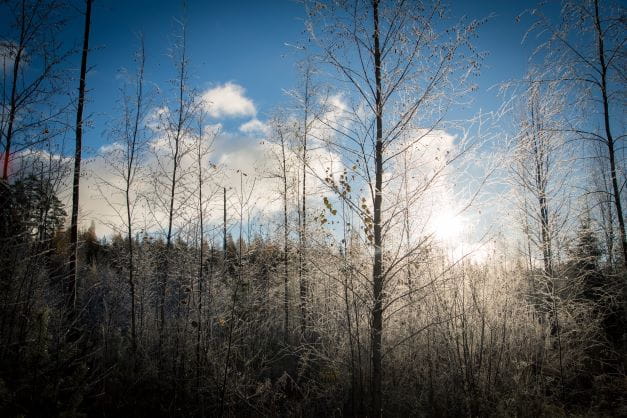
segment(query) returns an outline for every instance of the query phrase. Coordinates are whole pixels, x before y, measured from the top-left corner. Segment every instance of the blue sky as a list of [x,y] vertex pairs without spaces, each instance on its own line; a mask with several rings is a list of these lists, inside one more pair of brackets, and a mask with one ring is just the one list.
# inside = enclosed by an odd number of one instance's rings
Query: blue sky
[[[263,2],[253,1],[232,2],[190,1],[187,6],[187,26],[192,82],[200,91],[229,81],[246,88],[246,95],[253,100],[261,116],[284,99],[283,89],[292,87],[295,80],[294,61],[296,57],[294,49],[284,44],[298,40],[303,30],[302,6],[288,0]],[[97,48],[90,55],[90,63],[94,68],[87,81],[91,90],[88,109],[96,123],[96,127],[89,135],[94,147],[101,145],[102,122],[115,106],[117,89],[120,83],[116,76],[121,67],[133,68],[132,55],[137,46],[136,35],[140,31],[144,33],[147,56],[147,80],[163,87],[173,73],[172,63],[165,55],[172,39],[172,33],[178,29],[174,19],[183,16],[183,9],[180,2],[139,0],[130,2],[95,2],[92,36],[92,45]],[[242,123],[244,120],[230,120],[230,124]]]
[[[249,111],[214,116],[211,123],[221,123],[222,128],[213,162],[222,162],[232,169],[249,170],[250,166],[263,159],[259,146],[260,136],[241,129],[248,121],[265,121],[279,105],[289,102],[284,92],[297,86],[296,62],[305,56],[291,45],[303,43],[306,38],[304,23],[305,13],[302,5],[293,0],[231,1],[188,0],[185,9],[182,2],[174,0],[96,0],[94,4],[90,45],[86,114],[91,122],[84,133],[83,143],[84,157],[93,157],[111,142],[105,129],[119,117],[119,90],[123,83],[119,73],[125,69],[135,71],[133,56],[138,46],[138,33],[143,33],[146,50],[146,85],[153,93],[157,85],[168,95],[168,81],[175,77],[173,64],[166,54],[179,27],[175,19],[186,20],[188,53],[192,86],[202,92],[229,87],[229,93],[235,93],[240,109],[248,107]],[[451,1],[450,10],[453,21],[465,16],[467,20],[491,17],[480,29],[474,44],[478,50],[488,52],[480,76],[474,80],[479,89],[471,97],[472,103],[465,108],[454,108],[449,115],[449,119],[465,119],[481,111],[488,112],[498,109],[502,100],[497,96],[499,83],[523,77],[527,70],[529,58],[535,45],[533,38],[522,44],[523,37],[531,22],[528,18],[517,22],[516,18],[524,9],[533,7],[534,1],[458,1]],[[97,190],[97,179],[87,176],[81,194],[82,219],[86,222],[103,219],[102,197]],[[80,45],[83,20],[78,15],[83,2],[75,0],[71,3],[79,6],[75,17],[63,33],[65,45]],[[92,164],[86,164],[86,169],[101,175],[108,170],[101,159],[95,158]],[[71,132],[65,146],[65,152],[68,156],[74,151]],[[71,67],[76,70],[81,59],[78,54],[71,58]],[[163,99],[153,94],[153,106],[163,105]],[[277,195],[266,187],[265,195]],[[557,11],[560,4],[552,5],[552,11]]]
[[[167,91],[167,82],[174,77],[173,65],[166,55],[178,26],[174,19],[186,16],[188,54],[190,61],[191,84],[201,92],[230,83],[241,87],[242,98],[253,103],[256,113],[217,118],[211,122],[222,124],[223,133],[217,144],[215,160],[235,169],[248,170],[261,160],[258,135],[246,135],[239,131],[241,126],[252,119],[266,120],[276,107],[289,101],[284,91],[297,86],[296,62],[304,56],[291,45],[303,42],[305,38],[303,5],[291,0],[241,1],[188,1],[185,13],[181,2],[157,0],[111,1],[100,0],[95,2],[91,36],[90,71],[87,81],[89,90],[86,110],[93,124],[85,133],[84,148],[86,156],[93,155],[110,141],[104,129],[116,116],[120,84],[119,71],[123,68],[134,69],[133,54],[138,44],[136,34],[143,32],[146,49],[146,81]],[[529,57],[535,45],[531,42],[521,44],[530,22],[527,18],[517,23],[516,18],[525,8],[533,7],[534,2],[506,1],[453,1],[450,10],[453,18],[479,19],[492,16],[481,28],[475,44],[478,50],[488,52],[479,78],[475,80],[478,87],[468,108],[454,108],[449,115],[449,119],[465,119],[481,111],[488,112],[498,109],[501,103],[496,84],[521,77],[526,73]],[[93,192],[83,200],[85,219],[100,219],[102,203],[88,183],[87,188]],[[76,19],[68,33],[68,43],[79,42],[77,34],[81,34],[81,19]],[[159,97],[153,103],[159,105]]]
[[[303,57],[290,45],[303,40],[303,25],[304,13],[302,5],[292,0],[248,1],[188,1],[185,15],[181,2],[160,0],[102,1],[94,2],[93,22],[91,44],[93,49],[89,57],[91,71],[88,76],[89,100],[86,110],[95,126],[86,133],[87,152],[93,152],[108,141],[103,134],[106,120],[114,116],[120,81],[117,75],[121,68],[133,69],[132,56],[137,46],[136,33],[143,32],[146,44],[147,60],[147,81],[163,87],[173,74],[172,64],[165,55],[171,42],[172,33],[178,28],[173,18],[187,17],[189,55],[191,62],[192,83],[199,89],[204,90],[230,81],[246,89],[245,95],[255,103],[260,120],[276,106],[287,100],[282,90],[294,87],[296,80],[295,61]],[[535,3],[516,1],[454,1],[451,5],[452,15],[473,18],[492,16],[482,29],[476,43],[479,50],[489,51],[480,78],[476,80],[479,87],[471,109],[458,109],[450,116],[455,118],[473,114],[480,108],[487,112],[500,106],[495,89],[488,90],[500,82],[521,77],[525,72],[529,56],[534,45],[530,42],[521,45],[522,38],[530,23],[525,20],[517,24],[515,18],[520,12]],[[223,122],[226,129],[234,129],[246,120],[235,118]],[[76,20],[74,30],[67,31],[68,37],[80,33],[80,20]]]

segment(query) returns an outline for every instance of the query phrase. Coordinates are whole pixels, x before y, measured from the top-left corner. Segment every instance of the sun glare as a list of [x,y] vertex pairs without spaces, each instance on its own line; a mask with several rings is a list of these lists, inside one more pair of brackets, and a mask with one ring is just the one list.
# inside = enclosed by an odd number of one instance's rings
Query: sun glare
[[464,225],[462,219],[450,210],[446,210],[441,213],[436,215],[433,222],[433,231],[437,239],[441,241],[448,242],[460,237]]

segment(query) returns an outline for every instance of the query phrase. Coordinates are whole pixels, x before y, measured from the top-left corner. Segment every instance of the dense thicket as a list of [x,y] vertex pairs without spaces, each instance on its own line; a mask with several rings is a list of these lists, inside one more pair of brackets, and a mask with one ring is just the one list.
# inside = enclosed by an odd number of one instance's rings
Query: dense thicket
[[[291,324],[288,337],[284,339],[282,256],[280,236],[235,243],[229,236],[226,254],[215,243],[207,243],[202,277],[197,275],[198,246],[178,240],[167,255],[164,240],[139,234],[132,242],[136,256],[136,301],[137,351],[132,350],[127,272],[128,243],[120,236],[99,240],[93,227],[81,233],[78,303],[82,310],[74,323],[69,323],[62,276],[67,258],[68,236],[61,223],[65,212],[54,195],[45,194],[45,185],[30,177],[8,188],[12,208],[4,213],[3,225],[10,225],[10,240],[2,241],[2,409],[4,415],[219,415],[278,415],[365,414],[369,400],[369,309],[357,271],[366,261],[363,246],[351,240],[345,249],[312,244],[312,258],[334,261],[311,269],[310,338],[303,341],[298,323]],[[620,288],[616,272],[603,264],[597,239],[584,219],[569,257],[555,266],[556,276],[549,285],[541,271],[529,270],[496,256],[480,264],[465,262],[448,267],[445,255],[434,246],[427,249],[430,261],[415,268],[416,285],[424,288],[409,303],[397,306],[386,320],[383,388],[387,414],[394,416],[421,414],[550,416],[577,411],[600,415],[620,412],[624,406],[620,338],[623,327],[619,300]],[[164,338],[161,342],[159,270],[164,256],[170,257],[173,274],[168,276]],[[291,251],[288,258],[288,275],[296,277],[299,257]],[[560,340],[548,313],[553,308],[559,316]],[[289,309],[295,318],[299,314],[298,300],[291,296]],[[297,295],[296,281],[290,280],[291,295]],[[204,304],[199,308],[201,281]]]

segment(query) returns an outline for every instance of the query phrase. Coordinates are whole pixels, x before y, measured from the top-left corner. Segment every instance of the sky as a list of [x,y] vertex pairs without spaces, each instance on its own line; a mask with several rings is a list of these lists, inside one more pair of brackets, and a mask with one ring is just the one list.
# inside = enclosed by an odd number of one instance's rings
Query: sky
[[[257,120],[263,123],[276,107],[289,101],[284,91],[295,87],[298,79],[295,63],[304,56],[294,45],[307,44],[304,28],[305,11],[301,3],[290,0],[253,1],[190,1],[186,2],[137,0],[131,2],[95,1],[91,39],[92,51],[89,57],[91,71],[88,76],[89,98],[86,109],[94,125],[85,135],[86,154],[95,154],[111,141],[106,134],[107,122],[115,112],[120,82],[119,72],[124,68],[133,69],[132,56],[137,47],[137,33],[143,33],[146,45],[146,80],[163,88],[173,76],[173,66],[166,56],[178,26],[175,19],[186,20],[192,84],[202,92],[210,92],[212,103],[223,103],[230,111],[215,112],[211,121],[222,126],[223,135],[216,143],[214,160],[249,173],[258,161],[259,132],[247,131],[246,126],[254,127]],[[474,43],[478,50],[488,52],[480,75],[475,81],[478,87],[469,105],[451,109],[449,119],[466,119],[480,111],[489,112],[498,109],[502,99],[497,96],[499,83],[523,77],[534,43],[522,41],[529,24],[525,19],[519,22],[516,18],[526,8],[533,7],[533,2],[509,1],[452,1],[450,11],[452,19],[487,19]],[[97,205],[85,211],[98,219]],[[92,195],[86,199],[95,203],[99,200]],[[80,19],[78,23],[75,33],[80,33]]]
[[[107,170],[99,156],[112,147],[109,131],[119,113],[119,99],[125,71],[135,71],[133,56],[138,47],[138,34],[143,33],[146,53],[146,85],[155,110],[162,104],[162,96],[168,94],[168,81],[174,78],[174,65],[167,55],[180,21],[186,21],[188,54],[190,65],[190,84],[214,104],[209,108],[210,124],[221,127],[221,134],[216,140],[212,161],[225,164],[233,170],[249,171],[262,159],[259,146],[266,128],[265,124],[276,108],[289,102],[285,91],[297,87],[298,78],[296,63],[305,56],[295,45],[307,44],[304,7],[300,2],[290,0],[240,1],[172,0],[139,0],[125,1],[99,0],[94,2],[88,64],[86,113],[89,123],[84,132],[83,144],[86,160],[85,171],[94,175],[85,179],[81,191],[81,206],[83,225],[96,220],[100,234],[111,232],[102,222],[112,212],[104,209],[102,194],[97,185],[97,177],[105,175]],[[527,70],[529,59],[536,44],[531,40],[521,42],[530,24],[529,18],[516,19],[524,10],[535,6],[533,1],[456,1],[449,2],[452,21],[463,17],[467,20],[488,18],[473,43],[478,50],[487,52],[479,77],[473,80],[478,87],[466,106],[453,108],[447,117],[452,120],[468,118],[478,113],[496,111],[503,101],[498,95],[498,83],[522,78]],[[78,15],[63,33],[65,45],[80,45],[83,21]],[[434,219],[435,224],[441,224],[440,235],[448,240],[459,221],[440,216]],[[81,56],[75,55],[71,66],[78,69]],[[445,142],[452,143],[454,136],[442,133]],[[73,150],[69,140],[65,155],[70,155]],[[80,12],[81,1],[75,1],[77,16]],[[236,177],[229,180],[236,188]],[[557,13],[556,5],[548,8]],[[338,156],[326,155],[330,160]],[[156,94],[159,88],[163,95]]]
[[[95,2],[92,43],[97,49],[89,57],[93,70],[88,81],[93,99],[88,103],[88,108],[94,119],[105,119],[115,106],[116,92],[119,82],[116,74],[121,67],[133,68],[132,55],[137,47],[136,35],[142,31],[146,44],[146,77],[151,82],[163,87],[173,74],[173,66],[166,56],[173,34],[178,28],[174,19],[186,16],[187,23],[191,81],[197,89],[204,90],[231,82],[245,89],[244,96],[252,100],[260,116],[269,113],[274,106],[285,99],[283,89],[290,89],[295,81],[294,61],[296,57],[296,49],[285,44],[299,40],[303,29],[302,6],[290,1],[250,1],[234,2],[212,1],[189,1],[185,14],[179,1],[143,1],[127,2]],[[101,136],[104,125],[97,122],[90,135],[94,149],[107,140]],[[238,124],[247,122],[245,115],[221,120],[227,129],[237,129]]]
[[[119,72],[125,68],[133,70],[132,56],[138,45],[137,34],[143,33],[146,44],[146,77],[149,82],[162,86],[173,76],[173,68],[166,55],[177,25],[174,20],[186,16],[192,81],[196,88],[203,90],[229,83],[242,87],[244,96],[252,101],[258,118],[263,119],[273,111],[274,107],[286,102],[285,90],[294,87],[297,80],[295,62],[304,56],[292,46],[304,40],[304,10],[302,5],[291,0],[248,1],[188,1],[184,11],[182,2],[167,0],[99,1],[94,3],[91,43],[93,49],[89,57],[90,71],[87,82],[89,93],[86,109],[94,125],[86,134],[86,150],[93,152],[109,141],[104,134],[106,122],[114,112],[120,84]],[[470,109],[456,109],[451,117],[464,117],[481,109],[488,111],[498,108],[500,103],[494,86],[501,82],[522,77],[534,45],[530,43],[522,44],[522,39],[529,24],[524,20],[516,24],[516,16],[535,3],[518,1],[452,1],[450,10],[454,16],[472,18],[490,17],[475,43],[479,50],[490,52],[484,63],[481,75],[476,81],[479,87]],[[219,121],[230,131],[248,121],[244,115]],[[68,43],[79,41],[68,38],[80,33],[81,22],[78,18],[75,23],[76,30],[66,32]]]

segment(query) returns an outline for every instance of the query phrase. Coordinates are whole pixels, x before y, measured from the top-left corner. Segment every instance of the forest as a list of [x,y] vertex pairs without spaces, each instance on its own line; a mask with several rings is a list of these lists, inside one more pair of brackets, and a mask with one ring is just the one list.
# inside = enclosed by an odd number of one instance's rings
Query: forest
[[[223,2],[117,2],[106,0],[0,0],[0,166],[0,415],[8,417],[53,416],[221,416],[484,417],[627,416],[627,239],[625,223],[627,172],[625,133],[627,15],[623,1],[585,0],[503,2],[512,19],[490,9],[498,3],[427,0],[321,0],[234,2],[240,22],[267,19],[265,31],[246,41],[269,44],[285,57],[278,65],[269,53],[267,61],[244,65],[223,50],[243,47],[228,23],[202,36],[203,23],[228,18]],[[162,15],[168,26],[139,25],[126,32],[132,8],[149,7],[144,22]],[[503,53],[509,31],[517,30],[518,61]],[[228,65],[259,80],[248,93]],[[274,31],[294,27],[293,37],[275,42]],[[280,100],[260,99],[264,82]],[[114,9],[118,23],[98,20]]]

